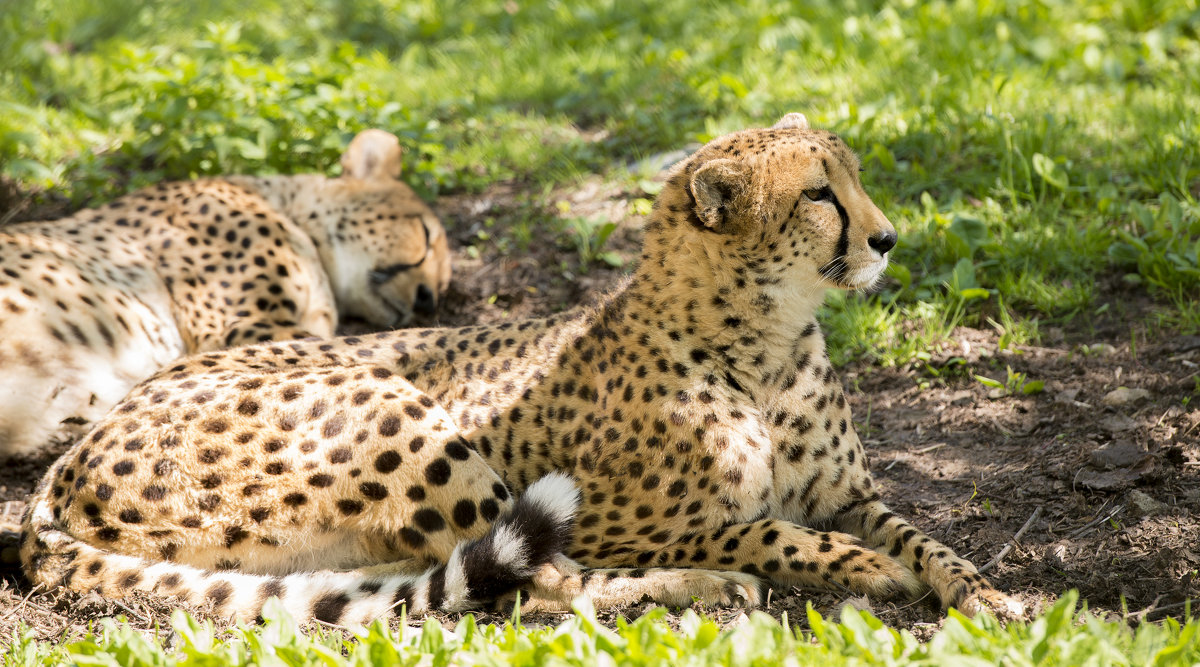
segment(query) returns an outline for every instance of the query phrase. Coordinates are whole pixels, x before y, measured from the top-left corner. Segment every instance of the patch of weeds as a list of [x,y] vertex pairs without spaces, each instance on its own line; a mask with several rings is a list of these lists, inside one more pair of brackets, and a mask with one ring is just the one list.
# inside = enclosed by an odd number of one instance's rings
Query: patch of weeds
[[1014,371],[1011,366],[1006,366],[1006,378],[1002,381],[992,379],[985,376],[976,374],[975,379],[981,384],[990,389],[988,394],[989,398],[1002,398],[1006,396],[1025,396],[1039,394],[1044,390],[1044,381],[1038,380],[1030,380],[1025,373]]
[[1108,256],[1119,269],[1130,271],[1123,276],[1126,282],[1136,285],[1146,282],[1173,294],[1185,287],[1194,289],[1200,282],[1200,206],[1193,200],[1182,200],[1169,193],[1162,193],[1155,203],[1131,202],[1124,212],[1127,220],[1115,230],[1120,240],[1109,247]]
[[588,217],[571,217],[566,219],[564,226],[568,232],[567,238],[569,244],[573,245],[579,257],[581,267],[585,270],[589,263],[600,261],[612,267],[618,268],[624,265],[624,258],[616,252],[603,250],[605,243],[617,227],[617,223],[613,222],[602,216]]

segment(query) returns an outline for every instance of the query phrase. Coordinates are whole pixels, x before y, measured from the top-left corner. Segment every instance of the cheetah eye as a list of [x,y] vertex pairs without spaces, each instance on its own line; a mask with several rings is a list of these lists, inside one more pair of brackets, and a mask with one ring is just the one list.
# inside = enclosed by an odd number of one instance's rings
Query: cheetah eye
[[803,194],[811,201],[815,202],[830,201],[833,199],[833,194],[830,186],[827,185],[821,188],[805,190]]

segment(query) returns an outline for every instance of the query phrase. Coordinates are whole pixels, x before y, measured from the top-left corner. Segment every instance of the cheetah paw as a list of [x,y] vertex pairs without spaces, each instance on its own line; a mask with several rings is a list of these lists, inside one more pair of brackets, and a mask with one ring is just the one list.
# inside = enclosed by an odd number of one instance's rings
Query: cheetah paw
[[[659,600],[677,606],[686,606],[696,599],[708,605],[742,607],[748,608],[760,606],[764,603],[766,595],[764,581],[755,576],[742,573],[719,571],[707,571],[697,570],[686,573],[687,583],[681,589],[688,599],[668,600]],[[669,594],[661,597],[670,598],[675,596]]]
[[995,589],[985,588],[977,591],[968,596],[956,606],[963,614],[973,617],[982,612],[989,612],[998,619],[1002,621],[1010,621],[1024,618],[1026,614],[1026,608],[1022,602]]

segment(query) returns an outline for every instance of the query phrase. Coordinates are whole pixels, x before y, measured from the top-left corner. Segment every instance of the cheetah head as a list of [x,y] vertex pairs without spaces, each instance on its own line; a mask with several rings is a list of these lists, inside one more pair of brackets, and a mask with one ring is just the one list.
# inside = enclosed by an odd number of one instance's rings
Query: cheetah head
[[446,233],[439,220],[424,202],[405,184],[399,180],[401,150],[396,136],[380,130],[366,130],[356,136],[341,159],[343,175],[326,181],[319,196],[322,201],[328,202],[326,223],[332,247],[321,251],[332,255],[326,263],[341,313],[359,317],[379,327],[397,327],[409,324],[414,313],[431,316],[450,282],[451,262]]
[[723,258],[716,265],[746,267],[737,284],[753,283],[773,292],[773,299],[790,292],[824,293],[822,288],[864,289],[874,285],[888,264],[887,254],[898,238],[893,226],[867,195],[859,179],[860,163],[852,151],[832,133],[810,129],[803,114],[789,113],[771,128],[741,131],[713,140],[676,169],[672,177],[680,187],[670,210],[679,212],[671,236],[692,238],[691,243],[702,247],[702,256]]

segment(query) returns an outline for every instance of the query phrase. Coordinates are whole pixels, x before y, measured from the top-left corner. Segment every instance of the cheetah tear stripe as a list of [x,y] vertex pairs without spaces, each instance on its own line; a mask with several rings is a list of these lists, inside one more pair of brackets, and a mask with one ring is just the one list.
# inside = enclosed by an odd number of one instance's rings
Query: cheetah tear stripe
[[56,528],[51,501],[45,494],[38,494],[30,510],[28,535],[41,543],[39,556],[27,565],[38,580],[54,580],[74,591],[96,590],[106,597],[120,597],[136,590],[179,598],[201,607],[209,605],[215,615],[246,621],[257,620],[266,600],[276,596],[294,618],[340,625],[365,624],[389,613],[398,613],[402,602],[410,613],[461,610],[513,590],[527,583],[541,566],[551,562],[570,542],[580,496],[570,476],[555,472],[534,483],[516,502],[511,512],[499,518],[482,538],[458,544],[447,560],[420,573],[377,575],[354,572],[315,571],[273,576],[224,571],[216,572],[169,562],[150,563],[137,557],[120,555],[89,545]]

